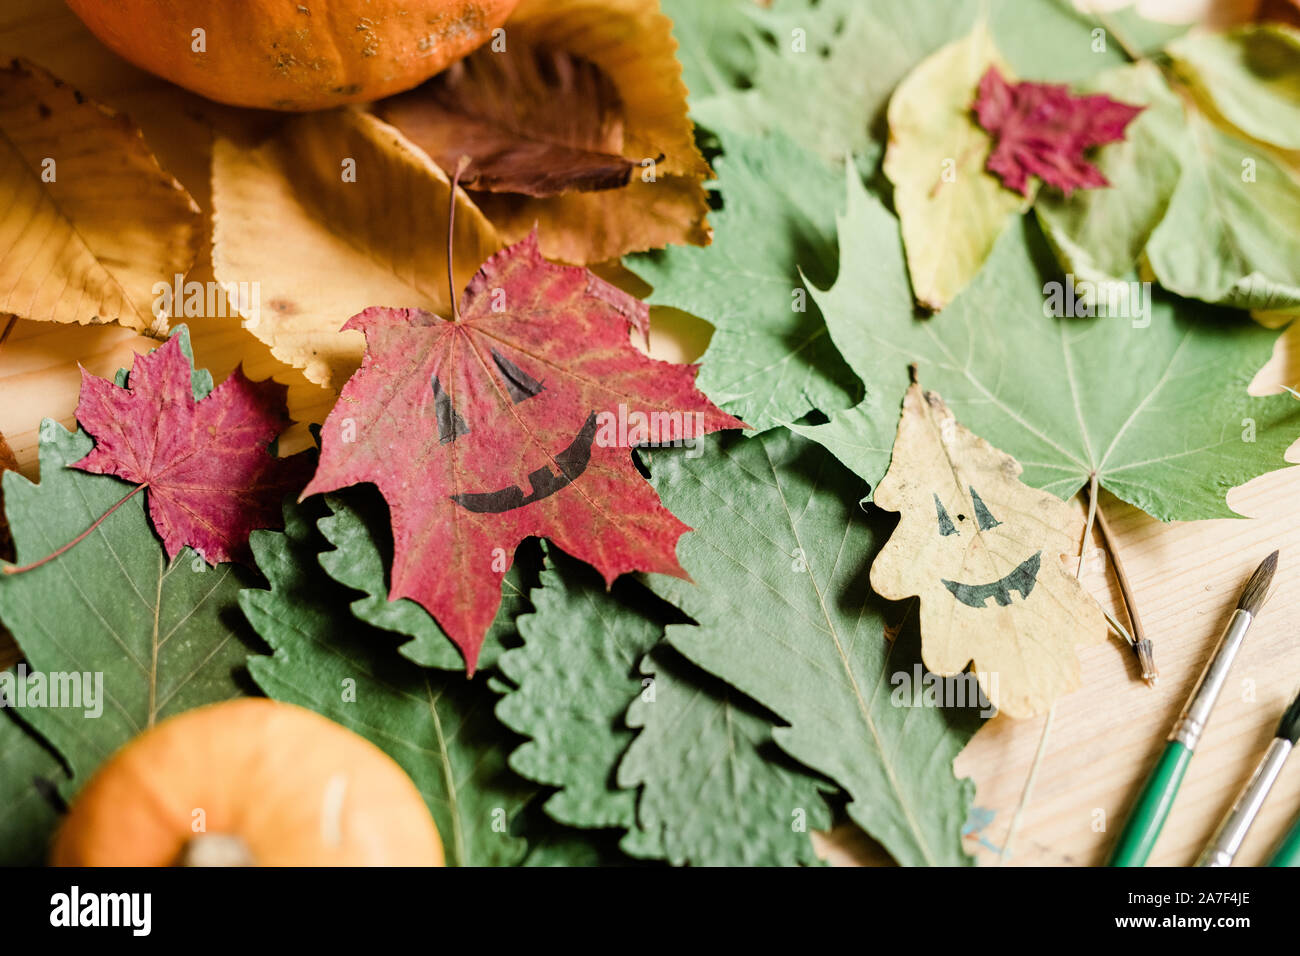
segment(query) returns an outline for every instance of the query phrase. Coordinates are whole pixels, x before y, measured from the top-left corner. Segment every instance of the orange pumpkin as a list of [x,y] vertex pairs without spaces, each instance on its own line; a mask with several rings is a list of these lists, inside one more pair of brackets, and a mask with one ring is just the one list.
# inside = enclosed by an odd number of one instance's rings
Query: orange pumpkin
[[375,99],[413,87],[487,41],[520,0],[111,0],[67,0],[69,6],[107,46],[137,66],[214,100],[234,105],[284,110],[310,110]]
[[394,761],[367,740],[311,711],[266,699],[248,698],[202,707],[168,719],[130,742],[102,766],[76,799],[54,842],[52,864],[78,866],[259,865],[278,866],[443,865],[442,846],[428,809],[412,781]]

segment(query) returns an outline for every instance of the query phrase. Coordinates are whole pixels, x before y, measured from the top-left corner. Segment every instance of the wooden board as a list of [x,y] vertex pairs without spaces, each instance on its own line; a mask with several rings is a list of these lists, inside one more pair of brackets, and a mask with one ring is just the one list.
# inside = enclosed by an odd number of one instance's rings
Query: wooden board
[[[1059,702],[1031,801],[1021,823],[1011,863],[1045,865],[1099,864],[1128,805],[1212,646],[1249,572],[1274,547],[1283,552],[1273,599],[1251,634],[1191,769],[1152,863],[1189,865],[1266,745],[1281,712],[1300,682],[1300,520],[1300,469],[1286,469],[1230,492],[1229,503],[1249,519],[1162,525],[1111,498],[1103,497],[1149,636],[1153,638],[1163,679],[1154,691],[1139,681],[1132,654],[1116,641],[1083,652],[1084,689]],[[217,107],[168,86],[118,60],[100,46],[58,0],[7,0],[0,15],[0,56],[25,55],[97,98],[131,114],[165,164],[207,209],[210,123],[229,129],[265,121],[263,117]],[[0,349],[0,432],[10,440],[24,473],[34,478],[37,429],[45,416],[72,426],[78,386],[77,362],[105,377],[156,343],[115,327],[68,327],[21,321]],[[982,863],[993,863],[1009,824],[1039,741],[1043,719],[1017,722],[998,716],[983,729],[957,761],[957,771],[975,779],[983,827],[967,841]],[[242,360],[250,376],[289,382],[291,412],[299,422],[321,421],[335,397],[275,360],[232,318],[189,319],[198,360],[221,377]],[[1238,860],[1257,864],[1300,807],[1300,759],[1286,768]],[[1251,389],[1260,395],[1300,381],[1300,336],[1289,331]],[[834,862],[883,862],[881,851],[853,827],[843,827],[819,843]],[[698,326],[669,320],[667,335],[658,327],[655,354],[669,359],[700,352]],[[1095,540],[1086,558],[1085,584],[1118,615],[1112,577]],[[211,279],[205,248],[192,278]]]

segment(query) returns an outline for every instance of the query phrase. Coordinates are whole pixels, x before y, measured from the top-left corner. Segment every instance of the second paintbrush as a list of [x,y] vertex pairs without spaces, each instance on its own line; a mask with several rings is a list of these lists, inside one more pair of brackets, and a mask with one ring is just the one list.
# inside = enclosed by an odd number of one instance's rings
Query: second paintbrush
[[1170,736],[1158,762],[1145,783],[1119,837],[1109,862],[1110,866],[1143,866],[1152,850],[1173,804],[1184,774],[1226,680],[1228,672],[1256,615],[1264,603],[1276,568],[1278,555],[1276,550],[1264,560],[1251,576],[1243,591],[1233,614]]

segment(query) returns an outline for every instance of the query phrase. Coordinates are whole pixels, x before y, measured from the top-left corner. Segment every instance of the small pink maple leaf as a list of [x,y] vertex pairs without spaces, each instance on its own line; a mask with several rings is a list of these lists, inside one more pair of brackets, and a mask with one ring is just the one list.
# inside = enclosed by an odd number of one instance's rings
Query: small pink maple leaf
[[95,449],[70,467],[92,473],[116,476],[146,488],[150,516],[170,559],[188,545],[212,564],[248,557],[248,534],[255,529],[280,526],[283,495],[301,490],[311,470],[306,455],[278,458],[269,453],[268,445],[287,425],[286,386],[269,381],[250,382],[240,368],[202,400],[195,400],[191,383],[191,366],[176,335],[148,355],[136,355],[125,389],[82,370],[82,385],[76,419],[96,441]]
[[974,109],[980,126],[995,138],[995,146],[985,166],[1008,188],[1029,196],[1029,176],[1035,176],[1069,196],[1075,188],[1096,188],[1110,185],[1102,173],[1083,157],[1089,147],[1123,140],[1126,127],[1145,107],[1126,104],[1102,95],[1073,96],[1065,85],[1026,82],[1008,83],[995,67],[990,65],[980,81]]

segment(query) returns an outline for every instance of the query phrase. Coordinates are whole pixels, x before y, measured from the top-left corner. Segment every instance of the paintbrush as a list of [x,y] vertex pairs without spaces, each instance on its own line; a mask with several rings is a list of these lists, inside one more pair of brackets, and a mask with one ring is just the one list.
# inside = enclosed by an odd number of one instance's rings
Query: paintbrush
[[1300,815],[1293,822],[1290,829],[1274,850],[1272,856],[1266,865],[1270,867],[1295,867],[1300,866]]
[[1236,608],[1169,737],[1166,746],[1137,799],[1109,860],[1110,866],[1143,866],[1152,850],[1169,813],[1188,765],[1226,680],[1227,674],[1255,617],[1264,603],[1276,569],[1278,552],[1274,551],[1254,571],[1242,592]]
[[1258,812],[1290,753],[1300,736],[1300,696],[1297,696],[1281,719],[1274,737],[1251,777],[1236,798],[1197,862],[1198,867],[1223,867],[1230,866]]

